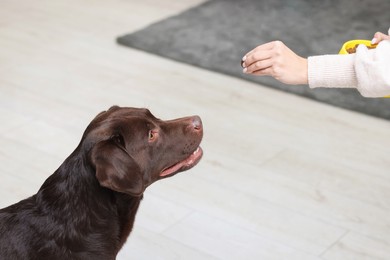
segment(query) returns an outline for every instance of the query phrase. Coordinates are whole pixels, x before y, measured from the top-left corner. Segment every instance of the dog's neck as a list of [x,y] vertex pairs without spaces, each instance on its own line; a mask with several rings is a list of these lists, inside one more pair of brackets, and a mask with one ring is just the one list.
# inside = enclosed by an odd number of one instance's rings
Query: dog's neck
[[128,195],[114,192],[114,196],[117,201],[117,208],[118,212],[119,222],[121,226],[120,231],[121,229],[120,240],[120,249],[126,241],[133,228],[134,220],[143,196],[137,197],[135,198]]
[[[36,195],[37,205],[44,215],[48,215],[60,224],[66,225],[69,233],[72,233],[72,229],[80,231],[88,237],[88,233],[95,235],[99,238],[99,230],[105,230],[102,234],[110,233],[113,237],[101,237],[101,243],[104,244],[108,240],[117,242],[117,248],[109,250],[116,250],[115,254],[120,250],[132,230],[134,221],[142,196],[136,197],[110,190],[101,186],[95,176],[94,169],[90,168],[82,156],[71,156],[61,165],[55,173],[46,180]],[[78,243],[82,243],[83,237],[77,239],[71,238],[70,240],[75,240],[75,248],[79,247]],[[77,215],[77,219],[73,218]],[[77,174],[80,176],[73,176]],[[116,225],[118,222],[120,226]]]

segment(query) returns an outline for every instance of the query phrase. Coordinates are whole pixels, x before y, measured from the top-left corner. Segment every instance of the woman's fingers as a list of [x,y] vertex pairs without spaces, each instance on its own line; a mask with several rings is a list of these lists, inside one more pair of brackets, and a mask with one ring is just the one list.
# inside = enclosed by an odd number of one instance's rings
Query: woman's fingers
[[[280,54],[282,54],[285,46],[282,42],[278,41],[274,41],[259,46],[247,54],[244,58],[245,60],[243,64],[243,72],[249,74],[258,71],[264,71],[259,74],[263,75],[265,69],[275,66],[278,66],[277,61],[280,60],[280,56],[284,56]],[[271,74],[267,74],[267,75],[275,76]],[[268,72],[269,70],[265,71]]]
[[270,58],[268,58],[266,59],[260,60],[253,62],[248,66],[243,69],[243,72],[249,74],[251,74],[257,71],[260,71],[266,69],[273,66],[272,61]]
[[264,69],[256,71],[255,71],[251,73],[252,75],[261,76],[273,76],[274,72],[273,68],[271,67],[269,67]]
[[274,42],[269,42],[258,46],[252,50],[247,53],[247,54],[243,56],[241,63],[241,66],[245,68],[246,67],[258,60],[266,59],[269,58],[269,51],[273,49],[272,48]]
[[382,33],[380,32],[376,32],[374,35],[373,40],[372,38],[371,44],[378,44],[380,42],[384,40],[390,40],[390,36]]

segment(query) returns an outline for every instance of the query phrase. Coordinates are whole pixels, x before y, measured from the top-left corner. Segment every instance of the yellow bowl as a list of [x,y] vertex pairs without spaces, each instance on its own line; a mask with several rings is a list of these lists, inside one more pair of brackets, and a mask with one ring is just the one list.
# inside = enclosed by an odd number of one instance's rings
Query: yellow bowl
[[367,46],[369,48],[375,48],[376,46],[377,45],[372,45],[370,40],[362,40],[358,39],[356,40],[352,40],[345,42],[339,52],[339,54],[349,54],[347,50],[351,48],[355,48],[357,46],[355,45],[363,44]]

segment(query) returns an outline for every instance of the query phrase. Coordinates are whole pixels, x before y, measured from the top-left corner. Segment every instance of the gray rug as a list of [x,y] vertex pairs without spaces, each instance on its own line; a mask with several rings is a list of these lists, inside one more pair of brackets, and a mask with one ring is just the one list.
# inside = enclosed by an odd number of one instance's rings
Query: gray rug
[[310,89],[306,86],[288,86],[278,82],[270,77],[259,77],[244,75],[240,66],[240,60],[247,51],[262,43],[278,39],[283,41],[292,49],[302,56],[306,57],[312,55],[338,53],[342,43],[348,40],[357,38],[370,39],[376,31],[386,32],[390,26],[390,0],[326,0],[322,1],[300,0],[271,0],[267,1],[245,0],[212,0],[174,16],[151,25],[137,32],[118,37],[117,42],[120,44],[207,69],[260,83],[267,86],[344,108],[383,118],[390,119],[390,99],[370,99],[361,97],[357,91],[352,89]]

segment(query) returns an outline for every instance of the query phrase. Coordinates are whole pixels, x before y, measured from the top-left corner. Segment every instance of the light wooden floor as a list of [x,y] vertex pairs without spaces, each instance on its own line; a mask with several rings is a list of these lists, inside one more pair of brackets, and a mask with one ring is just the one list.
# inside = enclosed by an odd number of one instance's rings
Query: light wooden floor
[[29,1],[0,0],[0,207],[5,207],[35,193],[43,182],[76,147],[86,126],[96,114],[114,104],[123,106],[148,107],[158,118],[167,119],[196,114],[203,118],[205,134],[202,146],[205,152],[202,162],[192,170],[155,184],[147,190],[137,217],[134,231],[117,259],[316,259],[390,259],[390,122],[339,109],[236,79],[119,46],[115,42],[115,37],[136,30],[198,4],[201,0],[146,0],[140,1],[106,0],[55,0]]

